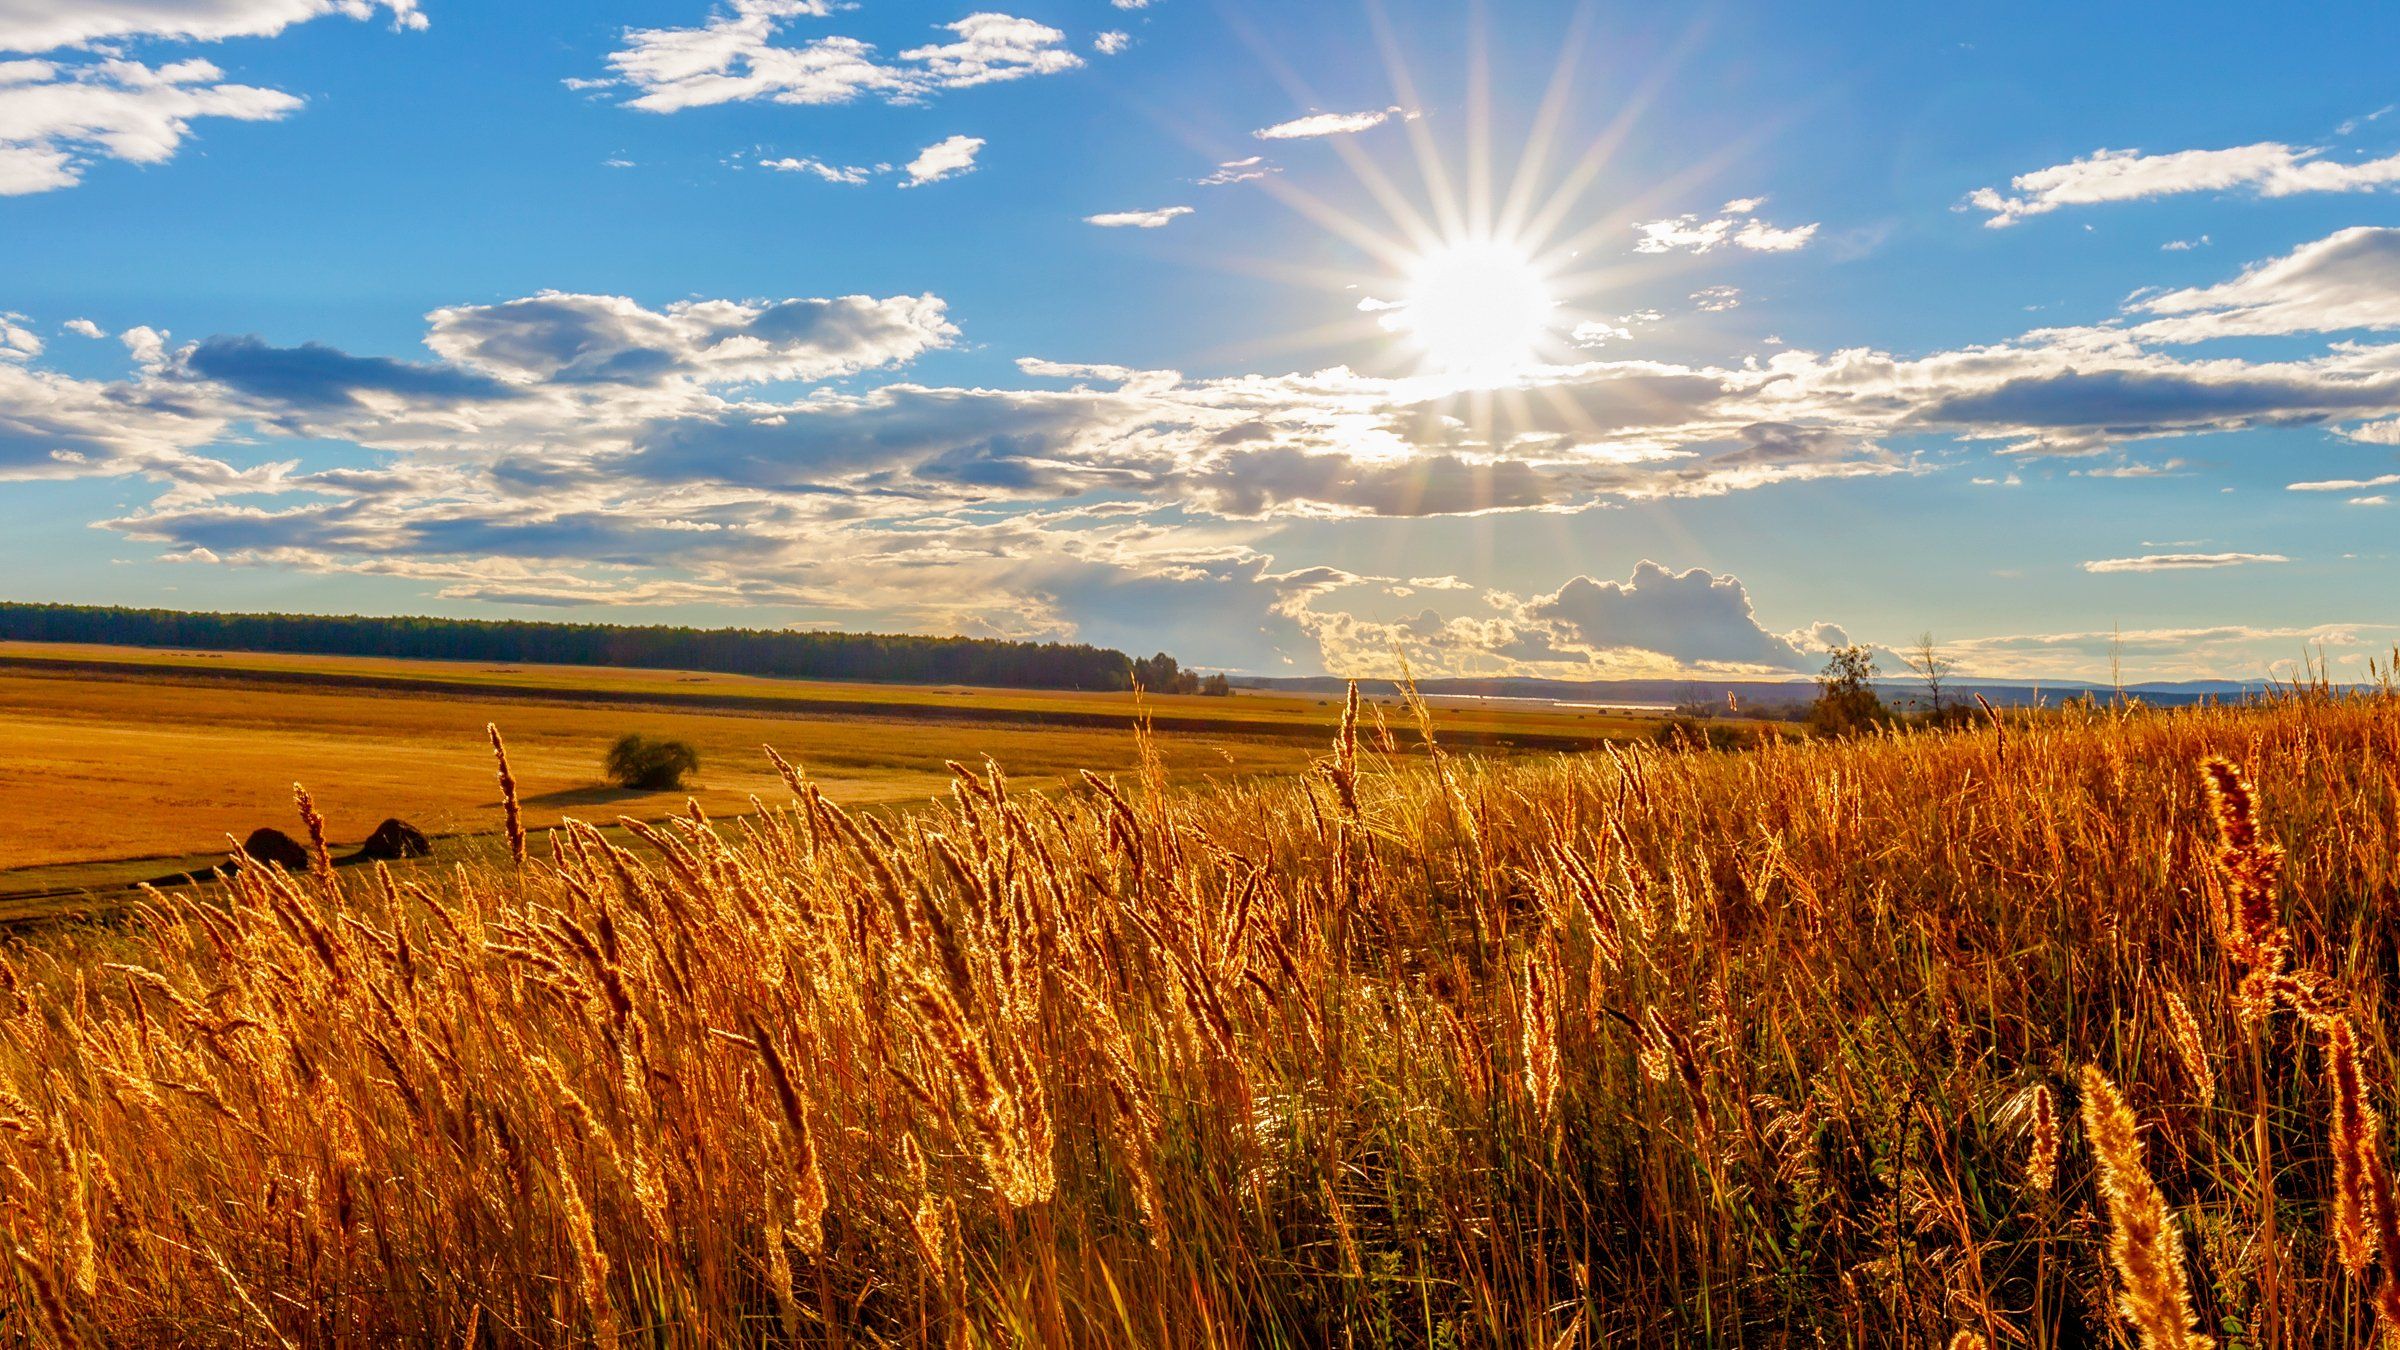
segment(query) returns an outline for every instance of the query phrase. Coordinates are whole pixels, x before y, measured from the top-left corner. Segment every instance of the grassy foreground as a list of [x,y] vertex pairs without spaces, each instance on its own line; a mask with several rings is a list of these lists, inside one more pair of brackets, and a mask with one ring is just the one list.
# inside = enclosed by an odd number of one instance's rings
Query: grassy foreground
[[161,897],[120,930],[77,929],[11,948],[0,968],[0,1212],[7,1332],[67,1342],[527,1344],[864,1343],[1754,1345],[2293,1345],[2365,1343],[2400,1256],[2384,1135],[2400,911],[2400,700],[2315,697],[2250,709],[2060,714],[1969,733],[1771,747],[1741,755],[1659,753],[1388,768],[1345,736],[1311,779],[1174,792],[1159,771],[1043,797],[961,770],[949,806],[889,826],[845,814],[796,774],[797,806],[743,822],[732,844],[697,822],[652,830],[631,850],[574,827],[529,839],[527,861],[431,883],[263,876],[214,909]]

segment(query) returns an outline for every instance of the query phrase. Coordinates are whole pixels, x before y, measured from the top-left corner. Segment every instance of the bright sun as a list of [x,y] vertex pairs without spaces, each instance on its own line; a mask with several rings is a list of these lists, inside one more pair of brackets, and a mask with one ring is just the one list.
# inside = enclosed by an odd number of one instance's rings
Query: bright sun
[[1541,271],[1524,250],[1495,240],[1449,244],[1422,255],[1410,269],[1407,295],[1390,317],[1424,349],[1430,365],[1451,374],[1490,376],[1512,374],[1533,363],[1555,320],[1556,302]]

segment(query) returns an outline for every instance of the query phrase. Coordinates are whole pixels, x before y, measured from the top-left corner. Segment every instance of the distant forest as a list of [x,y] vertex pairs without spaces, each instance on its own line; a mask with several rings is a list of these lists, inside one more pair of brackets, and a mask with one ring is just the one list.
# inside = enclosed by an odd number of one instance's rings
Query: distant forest
[[950,637],[395,617],[199,613],[161,610],[0,602],[0,639],[242,651],[697,670],[723,673],[839,680],[1097,690],[1131,689],[1136,664],[1122,652],[1090,646]]

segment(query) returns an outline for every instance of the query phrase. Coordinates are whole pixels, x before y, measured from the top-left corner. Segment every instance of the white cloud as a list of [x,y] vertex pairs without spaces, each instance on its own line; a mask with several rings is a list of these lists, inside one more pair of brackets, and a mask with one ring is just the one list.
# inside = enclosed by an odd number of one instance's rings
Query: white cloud
[[798,172],[810,174],[828,182],[847,185],[864,185],[878,170],[868,166],[836,165],[815,157],[785,158],[761,160],[760,167],[781,172]]
[[2270,198],[2306,193],[2367,191],[2400,181],[2400,155],[2354,163],[2324,160],[2322,148],[2295,148],[2275,141],[2219,150],[2194,150],[2152,155],[2136,150],[2100,150],[2089,156],[2014,177],[2010,184],[2014,197],[1991,187],[1976,190],[1967,200],[1973,207],[1990,213],[1984,225],[1996,229],[2067,206],[2123,202],[2190,193],[2248,188]]
[[1178,217],[1193,214],[1195,209],[1188,206],[1172,206],[1148,210],[1134,210],[1096,214],[1084,217],[1085,223],[1106,228],[1130,228],[1152,229],[1163,227]]
[[2400,227],[2351,227],[2299,247],[2284,256],[2251,266],[2231,281],[2212,286],[2170,291],[2141,298],[2129,306],[2138,313],[2165,316],[2142,325],[2135,332],[2148,340],[2182,342],[2237,335],[2278,335],[2358,329],[2382,330],[2400,328]]
[[2387,496],[2380,494],[2374,494],[2355,497],[2348,499],[2346,504],[2356,506],[2379,506],[2388,505],[2390,500]]
[[1281,171],[1278,167],[1267,163],[1259,155],[1221,162],[1211,173],[1193,181],[1200,186],[1222,186],[1261,179]]
[[2277,554],[2231,552],[2158,554],[2088,561],[2081,564],[2082,570],[2097,574],[2158,572],[2162,571],[2205,570],[2248,565],[2289,563],[2290,558]]
[[1145,9],[1151,4],[1153,0],[1111,0],[1112,5],[1117,9],[1130,11]]
[[983,11],[942,26],[954,40],[905,49],[885,61],[870,43],[835,34],[783,46],[776,41],[784,25],[793,19],[830,17],[830,0],[733,0],[699,28],[628,29],[622,48],[607,57],[616,82],[634,90],[626,105],[660,114],[696,107],[760,99],[795,105],[839,104],[870,95],[894,104],[921,103],[940,92],[1072,70],[1083,64],[1058,30],[1027,19]]
[[2399,105],[2386,105],[2365,115],[2346,119],[2336,127],[2336,135],[2348,136],[2362,127],[2377,121],[2394,111]]
[[88,319],[82,318],[75,318],[67,321],[63,326],[65,331],[91,339],[103,339],[108,335],[99,325]]
[[198,118],[275,121],[300,108],[300,99],[276,90],[221,82],[222,72],[208,61],[187,60],[156,67],[121,58],[80,65],[60,65],[47,61],[0,62],[0,196],[36,193],[74,186],[96,157],[154,165],[172,159]]
[[1395,106],[1384,109],[1345,113],[1326,112],[1308,115],[1255,130],[1253,136],[1263,140],[1280,140],[1301,139],[1357,133],[1382,125],[1397,115],[1406,116],[1401,108]]
[[2209,234],[2201,234],[2195,238],[2171,240],[2161,244],[2162,251],[2189,251],[2208,246],[2212,242]]
[[0,311],[0,360],[23,360],[40,356],[44,349],[43,340],[31,330],[29,318],[21,314]]
[[0,51],[38,52],[114,39],[155,38],[211,41],[237,37],[271,36],[292,25],[332,13],[365,20],[381,9],[391,14],[394,27],[420,30],[427,25],[416,0],[0,0]]
[[491,305],[447,307],[429,314],[428,348],[463,368],[512,383],[649,384],[686,377],[707,384],[820,379],[906,362],[955,338],[942,301],[931,295],[878,298],[856,295],[832,299],[794,299],[768,302],[682,301],[655,312],[621,296],[545,292],[537,296]]
[[1101,55],[1116,55],[1127,49],[1131,45],[1131,35],[1121,30],[1111,30],[1098,33],[1093,40],[1093,49]]
[[1838,627],[1820,623],[1793,635],[1777,636],[1757,621],[1746,587],[1735,577],[1695,568],[1678,573],[1644,559],[1626,582],[1598,581],[1579,575],[1554,593],[1534,599],[1522,611],[1527,618],[1551,623],[1563,643],[1598,654],[1629,649],[1665,656],[1675,667],[1792,670],[1813,669],[1826,645],[1845,645],[1848,636]]
[[2295,482],[2287,485],[2287,490],[2298,492],[2351,492],[2382,487],[2400,485],[2400,473],[2390,473],[2363,479],[2324,480]]
[[[2193,355],[2142,331],[2165,315],[1920,354],[1782,349],[1740,365],[1589,359],[1514,373],[1488,399],[1445,376],[1372,376],[1341,368],[1200,378],[1097,361],[1020,361],[1021,377],[967,388],[899,376],[792,391],[770,386],[888,369],[958,339],[937,297],[698,301],[653,307],[622,297],[551,294],[436,310],[414,359],[224,335],[193,343],[129,328],[133,373],[110,381],[46,372],[38,356],[0,362],[0,477],[147,477],[163,486],[107,525],[164,553],[241,565],[404,577],[465,600],[798,606],[837,622],[1132,639],[1178,622],[1267,666],[1274,650],[1365,660],[1395,640],[1461,668],[1653,673],[1673,657],[1796,670],[1819,635],[1730,622],[1722,580],[1669,571],[1419,616],[1330,612],[1340,586],[1410,583],[1343,581],[1326,569],[1275,567],[1249,545],[1291,519],[1576,512],[1633,502],[1764,490],[1786,483],[1921,472],[1972,454],[2092,454],[2137,440],[2289,426],[2367,429],[2400,421],[2400,343],[2338,341],[2303,356]],[[1715,638],[1628,638],[1644,603],[1689,592]],[[2197,566],[2223,544],[2159,542],[2102,568]],[[1981,650],[2001,664],[2067,648],[1992,638]],[[2247,638],[2189,638],[2179,653],[2265,652]],[[249,463],[277,443],[307,463]],[[2376,496],[2369,477],[2318,490]],[[326,469],[324,444],[356,447]]]
[[1637,223],[1634,227],[1641,236],[1634,245],[1637,252],[1656,253],[1679,251],[1706,253],[1725,246],[1764,252],[1788,252],[1803,248],[1814,236],[1820,226],[1815,222],[1787,228],[1777,227],[1756,218],[1754,213],[1766,200],[1763,196],[1729,200],[1716,217],[1707,219],[1691,214]]
[[962,135],[952,135],[925,148],[903,167],[908,179],[903,187],[920,186],[973,171],[978,153],[986,143],[983,139]]
[[1742,294],[1738,288],[1728,285],[1715,285],[1693,292],[1689,298],[1700,312],[1723,312],[1738,308],[1742,299]]

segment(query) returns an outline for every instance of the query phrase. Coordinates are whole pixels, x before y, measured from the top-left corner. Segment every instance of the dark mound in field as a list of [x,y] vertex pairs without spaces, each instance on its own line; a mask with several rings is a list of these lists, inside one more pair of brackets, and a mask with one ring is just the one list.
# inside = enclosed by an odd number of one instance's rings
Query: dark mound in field
[[262,865],[275,865],[294,872],[307,870],[311,865],[311,855],[305,847],[284,832],[270,827],[255,830],[242,844],[243,852],[253,861]]
[[361,846],[357,857],[378,860],[393,860],[428,856],[432,851],[428,837],[411,824],[396,818],[383,821]]

